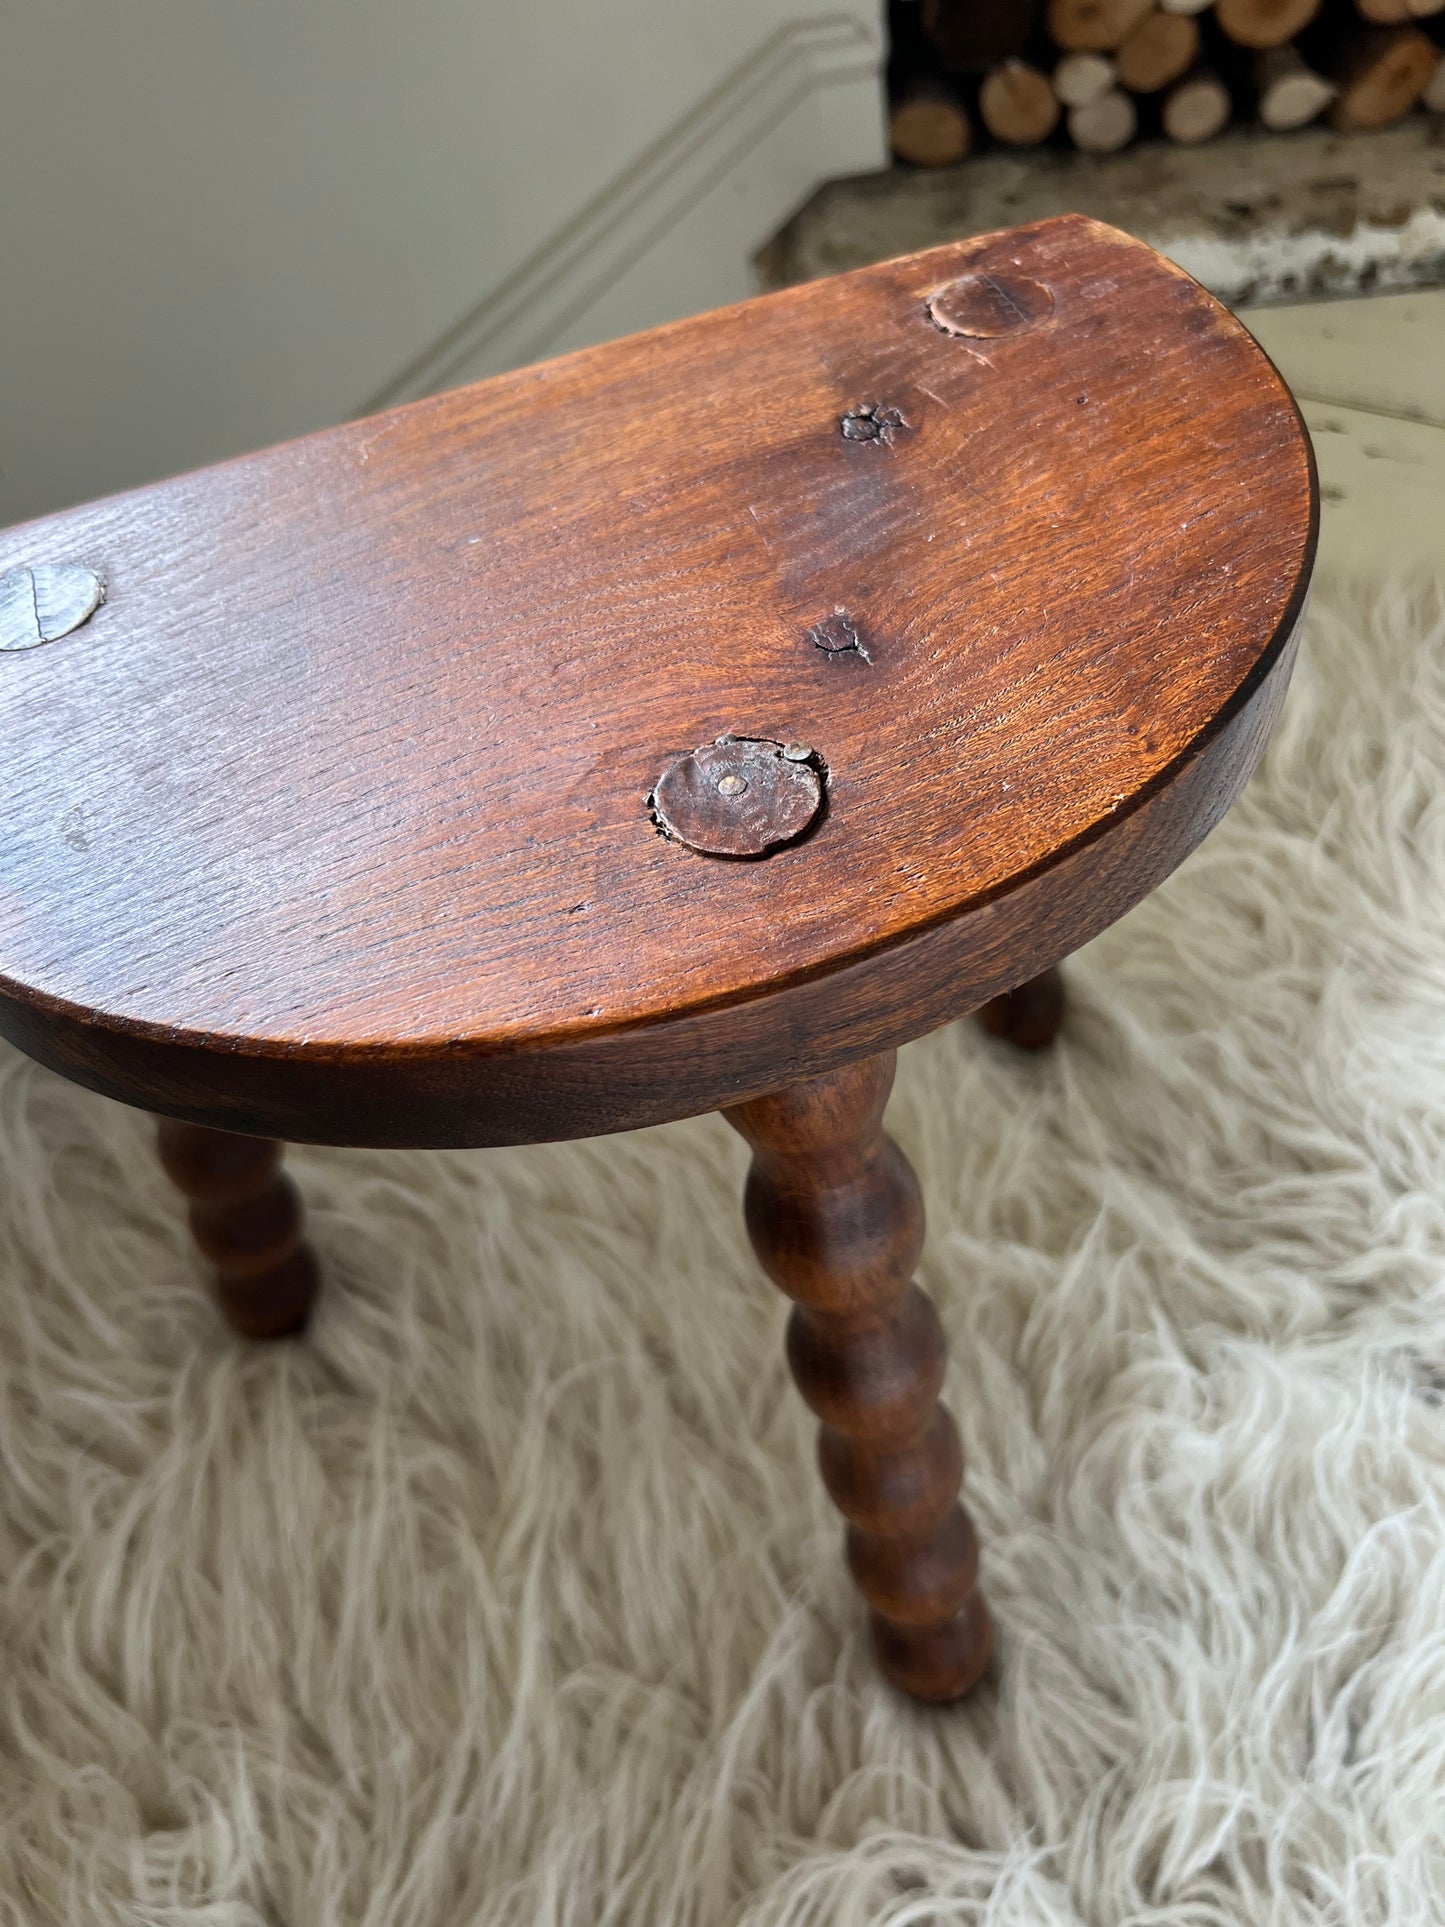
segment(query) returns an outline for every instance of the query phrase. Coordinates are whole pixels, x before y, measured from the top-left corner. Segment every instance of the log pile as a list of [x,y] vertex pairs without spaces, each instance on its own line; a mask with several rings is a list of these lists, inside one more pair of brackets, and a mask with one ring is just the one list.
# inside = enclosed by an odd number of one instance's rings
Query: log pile
[[1283,133],[1322,119],[1342,134],[1388,126],[1413,110],[1445,113],[1445,0],[891,0],[890,129],[895,157],[920,168],[950,165],[986,144],[1024,149],[1053,139],[1094,154],[1113,153],[1144,133],[1186,146],[1208,140],[1232,124],[1252,123]]

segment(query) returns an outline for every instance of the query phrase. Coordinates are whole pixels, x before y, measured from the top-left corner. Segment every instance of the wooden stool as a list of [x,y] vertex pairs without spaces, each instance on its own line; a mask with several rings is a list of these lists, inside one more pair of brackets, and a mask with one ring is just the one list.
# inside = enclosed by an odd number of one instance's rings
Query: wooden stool
[[753,1148],[745,1218],[764,1270],[795,1302],[787,1344],[887,1675],[919,1698],[949,1700],[977,1680],[991,1649],[954,1423],[942,1405],[944,1333],[912,1275],[924,1234],[917,1180],[881,1124],[898,1044],[985,1005],[994,1029],[1037,1045],[1059,1015],[1053,965],[1153,889],[1221,817],[1257,762],[1283,699],[1316,536],[1312,457],[1289,393],[1244,330],[1178,269],[1123,235],[1073,216],[967,242],[683,322],[11,531],[0,542],[5,835],[0,845],[0,1027],[19,1047],[79,1084],[162,1114],[161,1150],[238,1329],[271,1336],[303,1323],[317,1283],[276,1139],[374,1146],[496,1145],[604,1133],[721,1108]]

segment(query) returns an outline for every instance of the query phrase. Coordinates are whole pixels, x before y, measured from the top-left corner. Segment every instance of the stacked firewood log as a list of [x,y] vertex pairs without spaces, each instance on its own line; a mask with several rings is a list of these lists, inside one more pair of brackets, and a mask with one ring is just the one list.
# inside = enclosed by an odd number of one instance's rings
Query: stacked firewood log
[[891,0],[891,139],[896,158],[917,166],[948,166],[988,142],[1021,148],[1056,139],[1098,155],[1118,150],[1143,133],[1187,145],[1210,140],[1232,122],[1255,122],[1281,132],[1321,119],[1342,133],[1389,126],[1417,107],[1445,113],[1445,0]]

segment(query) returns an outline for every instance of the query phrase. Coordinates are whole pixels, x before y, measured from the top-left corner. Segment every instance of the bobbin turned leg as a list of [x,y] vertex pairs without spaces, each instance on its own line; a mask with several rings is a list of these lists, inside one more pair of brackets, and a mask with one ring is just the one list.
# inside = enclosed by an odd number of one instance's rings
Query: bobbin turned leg
[[279,1166],[283,1148],[279,1142],[160,1119],[158,1133],[160,1157],[167,1174],[188,1199],[191,1230],[202,1253],[215,1268],[221,1311],[236,1331],[251,1338],[278,1338],[300,1331],[307,1321],[318,1285],[316,1260],[303,1240],[298,1192]]
[[786,1340],[790,1365],[804,1399],[822,1421],[818,1457],[825,1485],[847,1520],[847,1563],[872,1612],[874,1642],[884,1673],[917,1698],[942,1702],[963,1695],[983,1673],[991,1652],[990,1618],[975,1584],[977,1552],[971,1523],[957,1501],[964,1466],[957,1428],[938,1398],[944,1378],[945,1341],[934,1306],[910,1279],[923,1244],[923,1210],[916,1176],[881,1122],[896,1064],[890,1051],[725,1113],[754,1149],[744,1202],[749,1235],[763,1268],[795,1303]]
[[985,1004],[975,1014],[980,1026],[989,1034],[1026,1051],[1042,1051],[1053,1043],[1061,1026],[1065,1011],[1065,989],[1062,974],[1057,968],[1051,968]]

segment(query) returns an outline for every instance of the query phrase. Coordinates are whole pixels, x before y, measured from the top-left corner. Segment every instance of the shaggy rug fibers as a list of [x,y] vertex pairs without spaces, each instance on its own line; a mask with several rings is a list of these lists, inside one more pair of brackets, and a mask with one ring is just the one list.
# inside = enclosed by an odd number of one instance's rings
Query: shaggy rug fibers
[[556,1927],[563,1923],[842,1927],[1441,1922],[1445,1913],[1445,625],[1438,597],[1377,607],[1337,590],[1317,604],[1281,739],[1233,816],[1163,891],[1072,965],[1068,1034],[1050,1059],[1027,1062],[958,1025],[905,1051],[891,1122],[923,1174],[932,1217],[921,1277],[941,1306],[1001,1656],[996,1676],[958,1710],[916,1711],[876,1679],[780,1344],[785,1306],[753,1272],[735,1209],[746,1150],[717,1119],[572,1147],[466,1154],[297,1153],[328,1292],[305,1343],[250,1349],[219,1327],[151,1152],[148,1125],[6,1054],[0,1072],[5,1191],[0,1213],[0,1627],[0,1917],[8,1927],[120,1923],[191,1927]]

